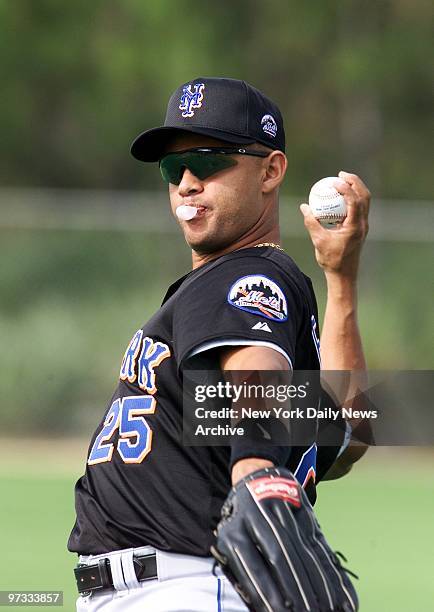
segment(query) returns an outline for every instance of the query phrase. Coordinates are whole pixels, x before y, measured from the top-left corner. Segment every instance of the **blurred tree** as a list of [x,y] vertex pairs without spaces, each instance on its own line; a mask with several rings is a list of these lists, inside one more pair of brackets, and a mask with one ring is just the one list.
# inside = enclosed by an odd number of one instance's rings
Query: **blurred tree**
[[160,187],[157,169],[134,162],[127,153],[131,139],[141,130],[162,123],[168,96],[178,84],[197,76],[218,75],[246,79],[276,99],[285,115],[290,165],[286,190],[302,194],[319,175],[333,174],[342,167],[352,169],[365,176],[376,193],[390,197],[431,197],[431,176],[426,133],[430,115],[430,73],[428,60],[432,47],[430,32],[431,3],[426,0],[397,0],[299,3],[294,0],[247,0],[207,2],[196,0],[80,0],[60,6],[56,0],[0,0],[0,65],[3,87],[0,102],[0,181],[6,185],[40,185],[117,188]]

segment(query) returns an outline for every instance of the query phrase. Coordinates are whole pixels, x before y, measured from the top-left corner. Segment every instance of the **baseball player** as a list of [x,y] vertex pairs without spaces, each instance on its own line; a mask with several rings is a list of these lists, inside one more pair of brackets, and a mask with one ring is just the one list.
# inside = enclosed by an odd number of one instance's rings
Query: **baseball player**
[[279,245],[278,194],[287,166],[283,120],[277,105],[247,82],[223,78],[199,78],[180,86],[170,98],[164,125],[141,134],[132,144],[132,155],[143,162],[158,162],[162,177],[168,185],[171,207],[192,253],[192,270],[169,287],[159,310],[130,340],[121,362],[118,385],[90,442],[85,473],[77,482],[75,491],[76,519],[67,547],[80,556],[75,573],[79,593],[78,611],[216,612],[301,610],[356,610],[358,605],[354,587],[320,531],[312,510],[319,480],[343,476],[364,451],[349,446],[344,422],[333,445],[321,445],[321,428],[303,445],[292,445],[274,438],[263,421],[258,424],[263,437],[247,428],[244,435],[230,437],[224,445],[186,445],[183,441],[183,386],[189,369],[217,370],[236,379],[240,372],[272,371],[285,376],[298,370],[320,370],[320,361],[325,370],[366,370],[356,314],[356,285],[359,256],[366,233],[370,194],[359,177],[342,171],[335,187],[345,196],[349,215],[336,231],[323,229],[305,204],[301,209],[327,282],[328,296],[320,349],[317,308],[311,283]]

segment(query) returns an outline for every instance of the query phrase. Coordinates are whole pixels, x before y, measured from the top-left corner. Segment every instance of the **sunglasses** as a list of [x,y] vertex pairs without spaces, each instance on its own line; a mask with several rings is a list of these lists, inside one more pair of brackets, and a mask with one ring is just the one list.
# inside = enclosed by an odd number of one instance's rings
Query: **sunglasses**
[[264,158],[269,156],[271,152],[269,153],[241,148],[213,148],[194,148],[168,154],[160,159],[159,164],[162,177],[167,182],[175,185],[179,185],[182,179],[184,169],[188,168],[198,179],[203,180],[216,173],[227,168],[237,165],[237,161],[230,156],[235,155],[249,155]]

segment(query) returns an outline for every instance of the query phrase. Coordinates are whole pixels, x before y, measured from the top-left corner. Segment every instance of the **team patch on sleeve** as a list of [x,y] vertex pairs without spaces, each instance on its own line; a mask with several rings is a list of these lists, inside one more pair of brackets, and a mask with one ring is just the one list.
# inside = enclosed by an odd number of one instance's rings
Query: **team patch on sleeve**
[[262,316],[273,321],[283,322],[287,320],[288,316],[287,307],[287,302],[284,294],[276,282],[262,275],[250,275],[238,279],[231,287],[228,294],[228,301],[232,306],[256,315]]

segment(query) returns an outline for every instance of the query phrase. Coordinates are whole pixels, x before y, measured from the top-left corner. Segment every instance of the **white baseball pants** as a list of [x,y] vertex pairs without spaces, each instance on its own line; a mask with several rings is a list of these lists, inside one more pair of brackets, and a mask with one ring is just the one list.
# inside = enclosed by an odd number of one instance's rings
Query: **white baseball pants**
[[[105,557],[109,557],[113,576],[116,576],[116,588],[87,596],[78,596],[76,612],[247,612],[247,608],[228,580],[217,567],[215,576],[212,572],[213,559],[163,552],[148,546],[136,549],[128,549],[103,555],[80,556],[80,563],[91,564]],[[133,567],[132,558],[133,552],[140,554],[156,553],[158,578],[138,583]]]

